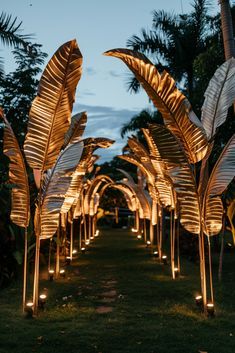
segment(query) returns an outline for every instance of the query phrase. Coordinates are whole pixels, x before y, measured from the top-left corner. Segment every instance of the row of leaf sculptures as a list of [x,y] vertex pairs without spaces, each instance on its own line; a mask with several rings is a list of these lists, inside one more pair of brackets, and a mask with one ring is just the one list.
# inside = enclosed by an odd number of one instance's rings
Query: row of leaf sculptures
[[[175,242],[178,238],[176,227],[177,219],[186,230],[198,236],[199,244],[201,287],[205,311],[208,300],[204,242],[207,238],[210,250],[210,237],[221,231],[223,207],[220,196],[234,177],[235,164],[234,135],[227,144],[210,175],[208,175],[208,159],[212,151],[214,138],[218,127],[226,120],[228,107],[233,104],[235,93],[235,62],[232,58],[219,68],[212,79],[206,92],[200,121],[193,112],[189,102],[177,88],[173,79],[165,71],[161,76],[156,68],[144,55],[124,49],[115,49],[104,54],[121,58],[134,73],[163,117],[165,125],[151,125],[143,131],[148,148],[146,148],[134,137],[129,138],[128,143],[131,152],[120,157],[138,166],[138,184],[123,170],[124,180],[115,183],[106,175],[97,175],[90,180],[85,177],[86,173],[91,171],[97,158],[93,153],[96,149],[109,147],[114,141],[104,138],[81,138],[84,131],[87,119],[86,113],[80,113],[71,117],[76,87],[81,75],[82,56],[77,46],[76,41],[72,40],[59,48],[47,65],[39,84],[38,93],[32,104],[28,128],[24,146],[24,155],[33,172],[38,191],[34,221],[36,240],[35,262],[33,296],[33,310],[36,315],[38,308],[40,242],[57,235],[56,270],[57,277],[60,270],[60,243],[64,243],[66,222],[70,223],[70,260],[73,255],[73,219],[80,218],[80,228],[79,245],[80,249],[96,235],[96,222],[99,200],[108,187],[116,188],[124,193],[128,206],[135,214],[135,231],[143,230],[146,241],[146,218],[150,224],[150,242],[157,245],[159,255],[162,259],[162,249],[163,207],[171,210],[171,254],[172,276],[175,277],[175,261],[179,270],[179,257],[175,260]],[[23,309],[26,303],[27,257],[27,229],[30,218],[30,200],[28,180],[23,154],[15,138],[11,127],[1,111],[1,115],[5,122],[4,143],[4,153],[10,158],[9,177],[12,187],[12,202],[11,219],[17,225],[25,228],[25,252],[23,296]],[[201,165],[199,183],[197,184],[195,166],[199,161]],[[210,298],[213,303],[213,294],[212,279],[210,270]],[[48,269],[52,268],[49,254]],[[144,189],[147,182],[148,192]]]
[[[28,178],[24,155],[29,166],[33,171],[35,182],[38,189],[38,194],[34,219],[34,229],[36,237],[35,263],[33,291],[33,312],[37,315],[39,290],[39,264],[40,244],[42,240],[51,238],[55,235],[60,221],[66,217],[60,216],[68,212],[84,213],[81,209],[85,203],[80,199],[84,197],[83,189],[85,184],[90,196],[88,203],[92,202],[93,214],[97,203],[94,196],[96,192],[91,190],[88,182],[85,178],[85,174],[91,171],[98,156],[93,154],[96,149],[109,147],[114,141],[106,138],[81,138],[84,131],[87,119],[86,113],[79,113],[71,117],[76,88],[82,72],[82,56],[75,40],[71,40],[59,48],[48,63],[41,77],[36,98],[33,100],[29,115],[28,129],[24,144],[24,154],[20,148],[10,125],[6,119],[2,109],[0,114],[5,123],[4,138],[4,153],[10,158],[9,173],[9,180],[12,184],[12,197],[11,220],[19,226],[25,228],[25,246],[24,269],[23,298],[23,310],[25,309],[27,293],[27,229],[30,218],[30,199]],[[57,272],[60,265],[57,259]],[[86,212],[90,212],[89,206]]]
[[[189,232],[198,236],[199,244],[200,268],[201,288],[205,312],[208,301],[207,288],[205,249],[205,240],[207,238],[210,258],[210,237],[219,233],[222,227],[223,207],[221,196],[235,176],[235,135],[233,135],[224,148],[209,176],[208,167],[208,160],[213,148],[214,139],[218,129],[226,120],[228,109],[234,102],[235,94],[235,59],[232,58],[219,67],[210,82],[205,94],[205,98],[202,110],[201,120],[195,115],[189,102],[186,98],[177,88],[175,82],[166,71],[160,74],[156,68],[143,54],[125,49],[115,49],[103,53],[107,56],[111,56],[121,59],[134,74],[163,118],[164,125],[151,125],[143,131],[148,148],[147,150],[135,137],[128,138],[130,152],[119,157],[137,166],[146,179],[149,192],[152,200],[150,210],[145,207],[145,213],[152,213],[148,216],[143,214],[140,218],[150,218],[152,226],[157,224],[160,216],[162,207],[166,207],[173,212],[171,227],[172,232],[171,249],[172,274],[174,278],[175,219],[179,219],[182,226]],[[131,197],[139,192],[128,175],[128,185],[115,186],[124,192],[132,208]],[[210,285],[210,301],[214,301],[213,295],[212,276],[210,271],[209,281]],[[158,250],[161,257],[161,236],[157,235]],[[196,177],[196,169],[200,161],[200,177],[198,183]]]

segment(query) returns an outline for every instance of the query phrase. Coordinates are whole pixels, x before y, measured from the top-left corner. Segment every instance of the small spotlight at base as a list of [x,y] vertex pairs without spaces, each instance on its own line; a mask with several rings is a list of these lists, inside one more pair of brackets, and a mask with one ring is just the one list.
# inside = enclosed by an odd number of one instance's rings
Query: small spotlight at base
[[54,270],[49,270],[48,272],[49,276],[49,280],[52,281],[54,280]]
[[165,255],[162,256],[162,261],[165,266],[167,263],[167,256]]
[[203,303],[203,299],[201,295],[197,295],[195,298],[195,301],[196,305],[201,307]]
[[64,278],[65,278],[65,271],[66,270],[62,269],[60,271],[60,276]]
[[139,240],[142,239],[142,235],[138,234],[140,235],[137,235],[137,239]]
[[157,250],[153,252],[153,256],[157,258],[159,257],[159,254]]
[[178,268],[174,268],[175,279],[176,278],[180,277],[179,276],[179,269]]
[[71,257],[67,256],[66,259],[66,264],[69,265],[70,265],[71,261]]
[[47,296],[45,294],[41,294],[39,297],[38,304],[40,309],[44,310],[45,304],[46,304],[46,300]]
[[213,303],[207,303],[206,307],[207,309],[207,316],[210,317],[214,317],[215,314],[214,305]]
[[24,309],[26,316],[26,318],[32,318],[33,316],[33,306],[34,306],[33,302],[27,302],[25,307]]
[[81,250],[82,253],[85,253],[86,249],[85,247],[82,247]]

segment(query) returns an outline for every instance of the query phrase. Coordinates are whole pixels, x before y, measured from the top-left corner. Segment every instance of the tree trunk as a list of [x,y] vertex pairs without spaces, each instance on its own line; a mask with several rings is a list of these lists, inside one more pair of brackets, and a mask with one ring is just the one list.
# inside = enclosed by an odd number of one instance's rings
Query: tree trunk
[[227,60],[231,58],[231,57],[235,57],[235,49],[233,31],[232,18],[231,13],[229,0],[219,0],[219,2],[221,10],[221,21],[223,40],[224,45],[225,59]]

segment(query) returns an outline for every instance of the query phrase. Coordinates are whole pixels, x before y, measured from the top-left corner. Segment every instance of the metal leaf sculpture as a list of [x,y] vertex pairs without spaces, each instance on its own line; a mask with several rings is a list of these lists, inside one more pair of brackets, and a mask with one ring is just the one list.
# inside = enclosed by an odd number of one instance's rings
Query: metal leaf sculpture
[[149,129],[142,129],[145,138],[149,148],[150,152],[150,156],[152,164],[155,170],[156,176],[155,184],[159,194],[159,198],[163,206],[166,207],[170,206],[173,207],[174,202],[172,202],[173,200],[172,186],[172,182],[170,178],[166,167],[164,163],[158,150],[157,144],[155,142],[151,134]]
[[111,183],[113,182],[111,178],[109,176],[105,175],[101,174],[103,175],[97,175],[91,182],[87,191],[85,195],[84,201],[84,205],[85,213],[88,214],[89,214],[90,205],[90,201],[91,199],[95,194],[98,190],[101,184],[104,183]]
[[195,163],[201,160],[204,156],[207,150],[207,138],[203,127],[200,121],[193,112],[190,103],[186,98],[176,87],[175,82],[169,74],[164,71],[161,76],[156,68],[143,54],[126,49],[114,49],[104,53],[104,55],[120,58],[129,68],[134,74],[145,90],[152,101],[163,117],[165,124],[182,144],[190,163]]
[[74,172],[82,154],[83,142],[81,141],[73,144],[69,144],[59,155],[53,169],[48,170],[44,180],[42,191],[42,197],[39,201],[40,205],[41,213],[36,212],[35,219],[35,228],[41,239],[50,238],[55,234],[59,223],[59,216],[64,200],[66,192],[68,189]]
[[200,233],[200,215],[199,200],[196,183],[191,167],[184,152],[178,142],[178,141],[169,129],[161,125],[151,125],[150,130],[151,135],[157,146],[163,160],[166,162],[167,168],[177,194],[180,205],[180,212],[181,216],[180,221],[184,228],[191,233],[198,234]]
[[70,143],[73,143],[80,140],[82,135],[83,135],[86,125],[87,121],[87,116],[86,112],[82,112],[75,115],[71,118],[71,123],[67,132],[65,136],[64,142],[63,149]]
[[87,171],[89,167],[89,163],[92,157],[94,151],[99,148],[108,148],[114,141],[109,139],[103,138],[88,138],[83,140],[84,147],[80,161],[76,168],[75,172],[73,174],[71,182],[69,188],[66,193],[64,202],[60,212],[68,212],[72,205],[77,203],[76,201],[79,195],[83,181],[83,177]]
[[205,99],[204,103],[202,107],[202,116],[201,120],[207,134],[208,139],[211,140],[215,134],[218,127],[223,124],[227,117],[227,112],[229,107],[233,104],[235,97],[235,59],[231,58],[219,67],[210,81],[206,91],[204,95]]
[[118,169],[127,179],[127,181],[123,180],[122,183],[130,187],[134,192],[139,202],[140,208],[140,217],[143,218],[151,219],[151,207],[145,193],[144,192],[134,181],[130,174],[125,171],[126,170]]
[[75,40],[72,40],[61,46],[52,57],[42,75],[39,85],[37,97],[34,100],[30,112],[30,116],[24,148],[27,161],[31,168],[43,171],[53,167],[64,141],[65,134],[68,129],[70,122],[76,87],[81,75],[82,56]]
[[10,159],[9,170],[9,182],[13,185],[11,193],[11,213],[10,217],[13,223],[21,227],[27,227],[29,223],[30,215],[30,201],[28,179],[24,159],[17,141],[13,131],[9,123],[5,117],[2,110],[0,110],[0,115],[3,119],[5,124],[4,135],[4,145],[3,150],[5,155]]
[[207,186],[204,197],[203,207],[204,227],[204,232],[209,236],[218,234],[222,227],[223,207],[220,195],[224,192],[228,185],[233,179],[235,175],[235,135],[233,135],[224,148],[211,173]]

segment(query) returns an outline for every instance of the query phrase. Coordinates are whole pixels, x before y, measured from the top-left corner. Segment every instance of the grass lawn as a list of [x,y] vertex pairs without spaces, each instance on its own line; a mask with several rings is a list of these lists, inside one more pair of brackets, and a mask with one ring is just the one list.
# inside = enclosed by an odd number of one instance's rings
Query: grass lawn
[[218,353],[235,353],[235,261],[234,254],[226,254],[224,264],[224,274],[223,283],[218,285],[216,275],[218,264],[215,260],[215,287],[216,315],[213,319],[205,317],[194,304],[194,297],[200,287],[198,265],[182,259],[182,276],[174,281],[170,277],[170,265],[163,265],[150,255],[151,251],[126,230],[104,229],[86,253],[80,255],[67,269],[67,278],[52,282],[45,280],[40,280],[40,289],[48,289],[48,300],[45,310],[41,311],[38,318],[26,319],[21,312],[21,287],[15,283],[0,292],[0,353],[12,352],[17,353],[46,353],[99,353],[195,353],[199,352]]

